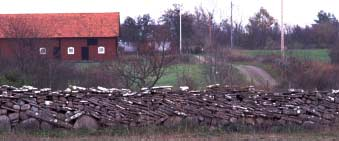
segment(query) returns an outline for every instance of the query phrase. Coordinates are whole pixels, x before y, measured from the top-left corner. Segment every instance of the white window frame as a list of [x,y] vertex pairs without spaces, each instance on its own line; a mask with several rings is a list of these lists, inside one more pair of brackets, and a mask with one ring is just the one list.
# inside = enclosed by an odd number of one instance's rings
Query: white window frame
[[75,48],[73,47],[68,47],[67,50],[67,54],[70,55],[74,55],[75,53]]
[[105,54],[105,47],[103,46],[99,46],[98,49],[98,54]]
[[47,48],[43,47],[39,48],[39,54],[42,55],[46,55],[47,53]]

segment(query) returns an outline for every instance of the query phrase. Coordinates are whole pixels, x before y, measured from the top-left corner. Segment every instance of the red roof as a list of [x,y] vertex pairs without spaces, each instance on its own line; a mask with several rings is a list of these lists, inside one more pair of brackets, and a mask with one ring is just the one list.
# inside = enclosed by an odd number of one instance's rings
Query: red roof
[[39,14],[0,14],[0,38],[11,38],[26,37],[30,38],[34,37],[45,38],[85,37],[117,37],[119,33],[120,18],[119,13],[115,12],[116,13],[67,13]]

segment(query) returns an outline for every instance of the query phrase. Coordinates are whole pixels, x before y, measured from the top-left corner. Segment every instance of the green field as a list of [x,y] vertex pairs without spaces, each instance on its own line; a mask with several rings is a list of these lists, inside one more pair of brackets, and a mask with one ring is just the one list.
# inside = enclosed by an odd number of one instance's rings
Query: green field
[[179,78],[185,75],[191,78],[195,83],[198,87],[204,86],[205,84],[204,70],[204,66],[201,64],[177,64],[179,65],[174,65],[167,68],[165,72],[165,75],[158,81],[157,85],[168,85],[177,86],[179,81]]
[[[330,62],[329,51],[326,49],[295,49],[291,50],[287,50],[286,52],[286,55],[290,57],[295,57],[301,59],[316,61],[329,62]],[[275,55],[279,55],[281,54],[280,50],[243,50],[241,51],[247,55],[254,57],[256,56]]]
[[[212,84],[218,83],[222,84],[223,83],[228,83],[236,85],[246,83],[246,81],[242,74],[241,75],[237,69],[232,69],[231,71],[231,75],[233,79],[234,80],[230,80],[232,78],[224,78],[229,80],[227,80],[223,81],[225,82],[218,80],[209,80],[208,74],[208,70],[207,66],[204,65],[206,64],[177,64],[171,66],[166,69],[166,73],[165,74],[157,83],[157,85],[163,86],[164,85],[168,85],[177,87],[180,86],[188,86],[193,85],[192,89],[198,89],[205,88],[205,86]],[[189,78],[191,83],[185,84],[184,85],[181,78],[184,76]],[[220,76],[223,77],[227,77],[225,76]]]

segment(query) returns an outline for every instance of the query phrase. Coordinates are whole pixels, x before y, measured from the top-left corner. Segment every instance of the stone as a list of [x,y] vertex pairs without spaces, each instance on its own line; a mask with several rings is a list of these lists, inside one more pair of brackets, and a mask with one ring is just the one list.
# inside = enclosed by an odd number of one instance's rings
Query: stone
[[7,112],[9,112],[5,109],[0,109],[0,115],[7,115]]
[[35,112],[38,112],[39,110],[37,107],[33,106],[32,106],[31,110]]
[[305,125],[314,125],[316,124],[312,121],[306,121],[302,124]]
[[0,132],[7,132],[11,131],[11,126],[10,119],[6,116],[0,116]]
[[315,122],[311,121],[305,121],[302,125],[303,127],[308,128],[315,128],[316,126]]
[[204,117],[200,116],[198,118],[200,122],[204,120]]
[[166,127],[174,127],[180,125],[180,124],[182,120],[182,118],[178,116],[172,116],[174,117],[170,117],[162,124]]
[[327,113],[323,114],[323,118],[330,120],[330,119],[334,119],[336,117],[332,114]]
[[25,104],[21,106],[21,110],[26,111],[24,110],[28,110],[32,107],[28,104]]
[[98,121],[92,117],[90,116],[84,115],[82,116],[76,120],[75,125],[74,123],[74,128],[77,129],[82,129],[93,130],[97,130],[99,127]]
[[45,122],[41,122],[40,127],[40,129],[45,130],[50,130],[54,128],[54,126],[49,123]]
[[58,119],[66,119],[66,118],[65,114],[59,113],[58,113],[56,117]]
[[12,121],[19,120],[19,113],[12,113],[8,115],[8,116],[11,122]]
[[13,107],[13,103],[9,102],[6,102],[5,105],[7,107]]
[[20,131],[21,130],[38,130],[40,127],[40,123],[37,119],[33,118],[29,118],[29,119],[23,121],[18,124],[15,128],[15,129]]
[[237,122],[237,118],[233,117],[231,117],[230,120],[231,123],[236,123]]
[[26,120],[30,117],[25,113],[27,112],[20,112],[19,115],[19,119],[22,120]]
[[20,106],[18,105],[13,105],[13,109],[18,110],[20,110]]

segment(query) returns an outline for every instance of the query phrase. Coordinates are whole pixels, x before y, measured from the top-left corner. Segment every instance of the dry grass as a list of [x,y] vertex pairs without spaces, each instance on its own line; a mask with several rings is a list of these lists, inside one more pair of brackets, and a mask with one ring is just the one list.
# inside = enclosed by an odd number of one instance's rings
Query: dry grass
[[274,126],[274,125],[263,127],[257,127],[246,125],[234,124],[226,127],[216,128],[187,126],[181,125],[177,127],[168,128],[164,127],[154,127],[132,128],[125,128],[107,129],[96,131],[75,130],[71,131],[62,130],[44,131],[23,132],[17,133],[4,133],[0,134],[0,141],[98,141],[121,140],[125,141],[134,140],[146,140],[155,141],[162,140],[166,141],[179,140],[185,141],[206,140],[215,140],[238,141],[255,141],[259,140],[268,141],[292,141],[296,140],[312,141],[335,140],[339,139],[338,128],[328,128],[323,127],[309,128],[298,126]]
[[127,141],[132,141],[139,140],[146,141],[144,140],[151,141],[174,141],[172,140],[181,141],[203,141],[208,140],[239,141],[294,141],[329,141],[338,140],[338,137],[328,136],[315,136],[308,134],[291,135],[287,134],[227,134],[219,136],[201,137],[197,137],[193,135],[187,135],[178,134],[176,135],[164,135],[142,136],[129,136],[123,137],[101,136],[74,137],[57,138],[53,137],[38,137],[30,136],[6,135],[0,137],[0,141],[112,141],[116,140]]

